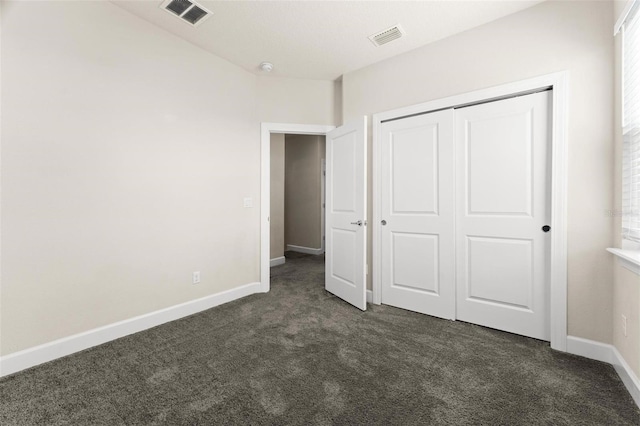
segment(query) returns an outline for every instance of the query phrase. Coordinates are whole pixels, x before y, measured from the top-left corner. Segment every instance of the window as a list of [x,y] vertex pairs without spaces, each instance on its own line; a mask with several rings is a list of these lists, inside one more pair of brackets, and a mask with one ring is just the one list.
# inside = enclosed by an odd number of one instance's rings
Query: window
[[623,238],[634,241],[640,242],[640,1],[634,1],[631,6],[622,26],[623,38],[623,177],[623,193],[622,216]]

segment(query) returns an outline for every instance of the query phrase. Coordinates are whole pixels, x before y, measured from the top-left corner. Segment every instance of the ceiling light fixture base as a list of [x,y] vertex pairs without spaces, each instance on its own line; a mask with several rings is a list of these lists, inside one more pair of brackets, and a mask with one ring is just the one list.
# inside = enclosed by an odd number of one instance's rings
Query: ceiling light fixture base
[[259,67],[264,72],[270,72],[272,71],[274,67],[272,63],[268,62],[262,62]]

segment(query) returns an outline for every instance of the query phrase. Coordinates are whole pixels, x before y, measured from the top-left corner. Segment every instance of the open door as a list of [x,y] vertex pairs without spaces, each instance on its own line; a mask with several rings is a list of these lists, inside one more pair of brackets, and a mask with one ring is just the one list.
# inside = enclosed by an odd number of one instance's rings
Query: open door
[[326,168],[326,241],[325,286],[326,290],[362,310],[366,310],[366,184],[366,116],[361,121],[348,123],[326,134],[327,163]]

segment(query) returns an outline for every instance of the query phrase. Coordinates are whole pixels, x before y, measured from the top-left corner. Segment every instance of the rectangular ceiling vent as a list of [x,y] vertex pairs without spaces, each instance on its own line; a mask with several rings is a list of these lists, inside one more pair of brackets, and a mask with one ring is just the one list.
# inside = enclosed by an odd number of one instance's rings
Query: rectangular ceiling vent
[[162,9],[186,22],[193,26],[198,26],[213,13],[191,0],[164,0],[160,6]]
[[388,43],[401,37],[405,34],[403,30],[400,25],[396,25],[368,37],[373,44],[378,47]]

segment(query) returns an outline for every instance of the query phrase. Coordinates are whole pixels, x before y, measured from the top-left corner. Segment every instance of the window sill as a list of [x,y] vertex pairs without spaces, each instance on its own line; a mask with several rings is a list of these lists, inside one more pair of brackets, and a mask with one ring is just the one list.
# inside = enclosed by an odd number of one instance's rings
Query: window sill
[[640,275],[640,250],[628,250],[616,248],[607,248],[607,251],[615,255],[618,259],[621,265],[627,269],[639,275]]

